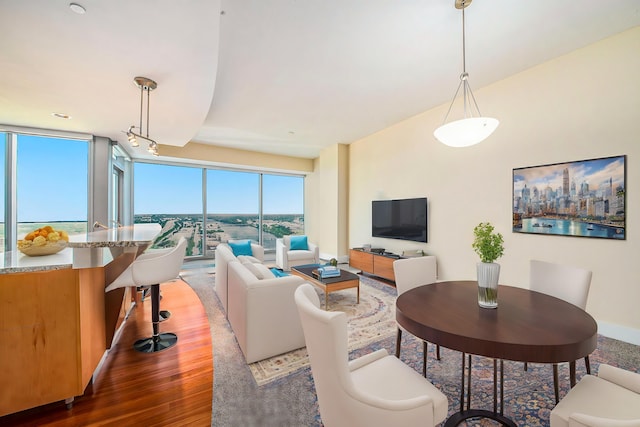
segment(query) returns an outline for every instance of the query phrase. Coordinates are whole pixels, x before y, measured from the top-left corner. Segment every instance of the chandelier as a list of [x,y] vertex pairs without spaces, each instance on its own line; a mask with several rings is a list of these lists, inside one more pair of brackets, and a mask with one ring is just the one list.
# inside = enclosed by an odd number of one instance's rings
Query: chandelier
[[[464,10],[473,0],[455,0],[455,9],[462,9],[462,49],[463,71],[460,77],[460,82],[441,126],[434,131],[434,136],[441,142],[446,145],[453,147],[464,147],[476,144],[484,140],[496,129],[499,124],[498,119],[487,117],[482,117],[476,101],[469,84],[468,79],[469,75],[466,71],[465,48],[465,27]],[[460,90],[462,86],[463,106],[463,118],[458,120],[446,123],[457,96]]]
[[[148,142],[148,147],[147,151],[153,155],[158,157],[158,145],[155,140],[151,139],[149,136],[149,114],[150,92],[158,87],[155,81],[145,77],[135,77],[134,80],[135,84],[140,88],[140,111],[139,126],[131,125],[127,131],[125,132],[132,147],[138,147],[139,145],[138,138]],[[144,136],[142,135],[143,131],[143,115],[144,97],[145,91],[147,96],[146,109],[146,131]],[[135,129],[139,129],[136,134]]]

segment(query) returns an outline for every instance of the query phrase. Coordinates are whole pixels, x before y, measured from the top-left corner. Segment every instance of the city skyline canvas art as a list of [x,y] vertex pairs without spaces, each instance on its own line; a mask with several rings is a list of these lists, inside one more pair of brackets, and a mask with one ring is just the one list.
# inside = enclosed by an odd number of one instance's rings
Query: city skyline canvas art
[[513,168],[513,190],[512,194],[513,232],[523,233],[601,238],[625,240],[626,236],[626,155],[577,161],[519,168]]

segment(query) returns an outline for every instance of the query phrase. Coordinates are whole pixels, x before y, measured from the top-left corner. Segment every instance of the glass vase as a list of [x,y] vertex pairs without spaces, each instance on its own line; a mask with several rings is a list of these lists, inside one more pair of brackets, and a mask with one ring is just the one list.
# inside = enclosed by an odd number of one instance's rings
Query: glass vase
[[477,263],[478,298],[478,303],[481,308],[497,308],[498,302],[498,284],[500,269],[500,265],[496,263]]

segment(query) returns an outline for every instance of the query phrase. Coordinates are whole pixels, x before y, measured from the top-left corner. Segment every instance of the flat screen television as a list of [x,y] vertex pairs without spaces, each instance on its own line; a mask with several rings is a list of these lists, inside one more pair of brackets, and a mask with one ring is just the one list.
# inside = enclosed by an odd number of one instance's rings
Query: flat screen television
[[412,198],[410,199],[384,200],[376,200],[372,201],[372,236],[377,237],[406,240],[427,243],[427,198]]

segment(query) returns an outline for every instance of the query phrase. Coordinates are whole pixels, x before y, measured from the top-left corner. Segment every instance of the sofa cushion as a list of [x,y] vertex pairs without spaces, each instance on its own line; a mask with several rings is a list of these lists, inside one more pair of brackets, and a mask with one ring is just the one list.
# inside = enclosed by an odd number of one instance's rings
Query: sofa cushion
[[247,256],[252,256],[251,241],[247,239],[248,240],[235,240],[233,241],[229,240],[228,243],[236,257],[244,255]]
[[306,234],[301,236],[291,236],[290,239],[290,250],[308,250],[308,242]]
[[239,255],[241,256],[237,256],[237,258],[242,264],[249,263],[260,263],[262,262],[258,259],[252,256],[244,255]]
[[275,278],[276,276],[272,273],[270,269],[262,264],[258,263],[245,263],[243,264],[258,280]]
[[298,250],[296,251],[289,251],[287,254],[289,262],[294,261],[305,260],[309,260],[314,258],[314,254],[310,251],[306,250]]

